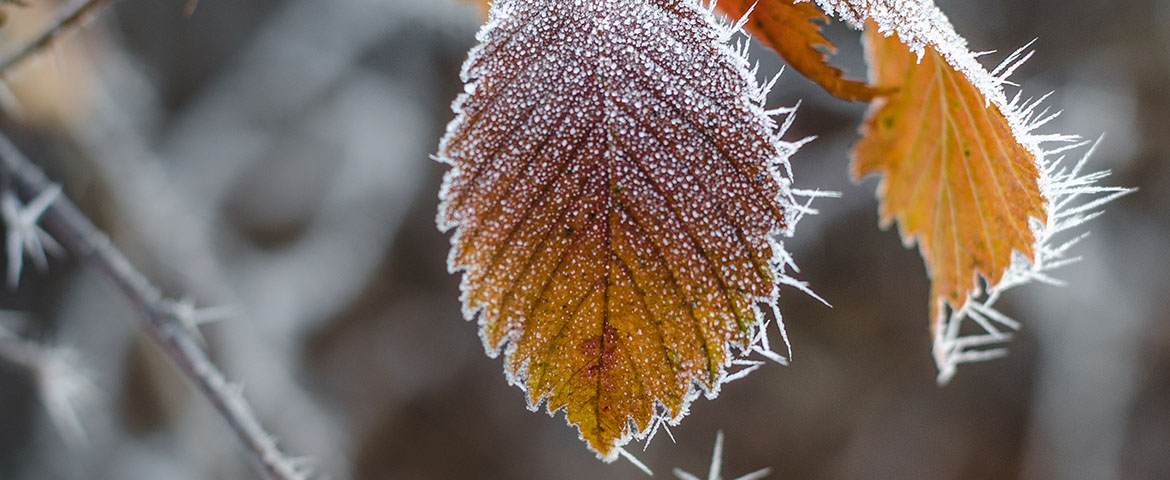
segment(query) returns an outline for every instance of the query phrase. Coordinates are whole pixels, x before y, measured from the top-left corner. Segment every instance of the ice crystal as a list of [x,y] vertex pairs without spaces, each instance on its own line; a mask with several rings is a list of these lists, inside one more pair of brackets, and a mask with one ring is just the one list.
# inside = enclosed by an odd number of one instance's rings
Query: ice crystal
[[[722,473],[722,456],[724,440],[724,435],[722,431],[718,431],[708,474],[707,480],[723,480]],[[732,480],[758,480],[767,477],[771,472],[770,468],[764,468],[744,475]],[[696,476],[677,468],[674,471],[675,476],[680,480],[703,480]]]

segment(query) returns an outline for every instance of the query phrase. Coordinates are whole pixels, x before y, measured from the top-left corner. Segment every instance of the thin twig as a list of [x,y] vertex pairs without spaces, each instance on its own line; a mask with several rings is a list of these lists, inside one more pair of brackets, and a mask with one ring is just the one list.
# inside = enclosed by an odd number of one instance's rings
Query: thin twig
[[[254,461],[269,478],[277,480],[293,480],[306,478],[293,460],[279,451],[272,436],[263,429],[239,389],[228,382],[176,315],[178,302],[164,297],[160,290],[131,265],[129,261],[89,219],[68,199],[61,195],[42,215],[42,227],[73,255],[83,262],[96,268],[119,287],[142,317],[144,329],[181,371],[189,377],[225,419]],[[7,185],[23,198],[33,198],[52,185],[40,169],[32,163],[0,132],[0,175],[5,176]]]
[[85,0],[68,11],[56,22],[49,26],[42,33],[25,45],[4,56],[0,63],[0,76],[6,74],[10,68],[31,56],[47,48],[55,41],[74,28],[80,25],[88,15],[107,5],[114,3],[119,0]]

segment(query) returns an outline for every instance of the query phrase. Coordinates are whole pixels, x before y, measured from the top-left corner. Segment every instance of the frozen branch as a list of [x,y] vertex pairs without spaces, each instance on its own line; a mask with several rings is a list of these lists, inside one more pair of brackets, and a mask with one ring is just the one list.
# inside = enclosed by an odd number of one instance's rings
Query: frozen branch
[[[126,257],[65,196],[59,196],[49,205],[41,216],[42,228],[80,261],[93,267],[117,285],[141,315],[146,332],[179,369],[190,378],[224,418],[259,468],[271,479],[286,480],[307,478],[294,461],[280,452],[272,436],[263,429],[237,386],[230,384],[209,358],[183,322],[184,304],[164,297],[161,291],[132,266]],[[35,198],[54,187],[39,169],[18,150],[5,135],[0,134],[0,172],[7,188],[22,198]]]
[[5,55],[0,62],[0,76],[6,74],[10,68],[41,51],[45,50],[65,34],[77,27],[91,14],[108,5],[114,3],[119,0],[86,0],[71,8],[57,21],[50,25],[39,35],[23,46]]

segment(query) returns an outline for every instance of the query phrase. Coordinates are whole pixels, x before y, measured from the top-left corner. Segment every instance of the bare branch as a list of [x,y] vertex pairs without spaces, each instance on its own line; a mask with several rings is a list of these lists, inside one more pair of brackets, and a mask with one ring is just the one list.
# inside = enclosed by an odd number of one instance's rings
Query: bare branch
[[68,11],[57,21],[46,28],[46,30],[28,43],[6,55],[0,61],[0,76],[4,75],[10,68],[37,53],[44,50],[65,34],[81,24],[89,15],[106,6],[114,3],[119,0],[85,0]]
[[[130,264],[128,260],[109,240],[71,201],[61,195],[46,209],[41,218],[42,227],[69,252],[84,263],[94,267],[119,287],[141,315],[146,332],[181,371],[189,377],[225,419],[259,468],[271,479],[288,480],[307,478],[295,462],[279,450],[272,436],[262,428],[238,387],[232,385],[211,361],[181,320],[182,303],[164,297],[160,290]],[[5,135],[0,134],[0,175],[4,176],[8,188],[23,198],[34,198],[52,186],[43,173],[20,152]]]

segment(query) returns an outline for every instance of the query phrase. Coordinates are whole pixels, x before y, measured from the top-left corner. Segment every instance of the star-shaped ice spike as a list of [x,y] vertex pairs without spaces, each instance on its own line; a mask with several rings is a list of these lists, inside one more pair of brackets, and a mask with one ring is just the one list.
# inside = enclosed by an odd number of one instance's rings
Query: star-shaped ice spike
[[7,227],[6,250],[8,258],[8,286],[14,289],[18,284],[23,265],[23,257],[26,252],[37,267],[44,270],[48,265],[46,252],[57,256],[65,254],[62,246],[38,225],[38,221],[44,213],[61,194],[61,186],[53,185],[42,192],[27,205],[22,206],[14,191],[6,190],[0,197],[0,213]]
[[[718,431],[707,480],[723,480],[721,475],[723,442],[724,438],[723,431]],[[758,480],[763,478],[770,474],[770,468],[763,468],[732,480]],[[677,468],[672,471],[679,480],[703,480],[694,475]]]

